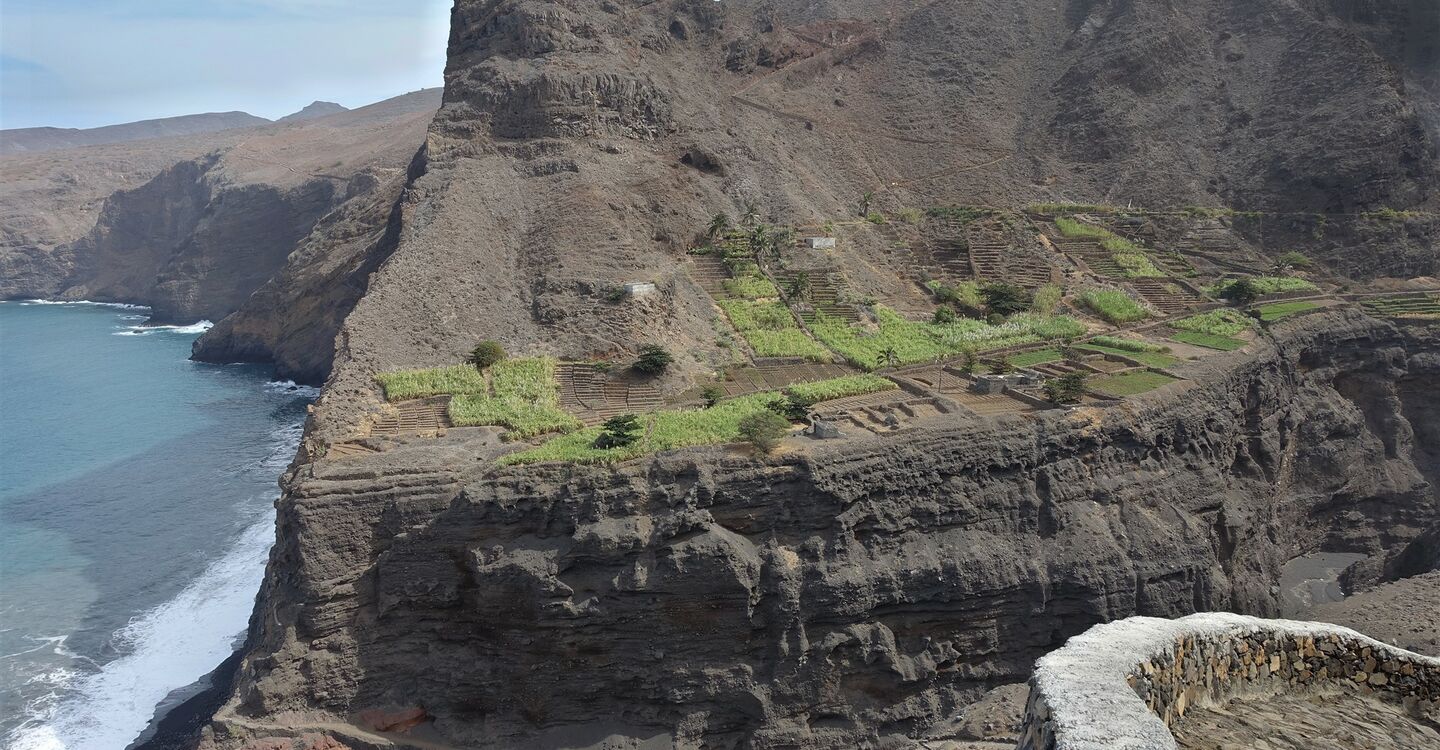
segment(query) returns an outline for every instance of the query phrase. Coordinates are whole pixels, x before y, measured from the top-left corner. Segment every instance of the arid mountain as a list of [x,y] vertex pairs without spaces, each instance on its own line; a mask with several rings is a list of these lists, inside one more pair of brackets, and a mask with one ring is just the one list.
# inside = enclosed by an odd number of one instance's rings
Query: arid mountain
[[281,118],[276,122],[295,122],[323,117],[348,111],[347,107],[331,102],[317,101],[292,114]]
[[158,139],[6,157],[0,163],[6,179],[0,201],[4,218],[4,243],[0,247],[0,296],[114,300],[153,305],[158,321],[218,319],[237,309],[250,293],[276,273],[296,246],[332,210],[406,170],[438,102],[437,90],[415,93],[355,110],[296,122],[197,136]]
[[227,112],[184,116],[151,120],[89,129],[67,129],[44,127],[6,130],[0,131],[0,155],[28,153],[32,154],[62,149],[122,143],[160,138],[197,135],[270,124],[269,120],[242,112]]

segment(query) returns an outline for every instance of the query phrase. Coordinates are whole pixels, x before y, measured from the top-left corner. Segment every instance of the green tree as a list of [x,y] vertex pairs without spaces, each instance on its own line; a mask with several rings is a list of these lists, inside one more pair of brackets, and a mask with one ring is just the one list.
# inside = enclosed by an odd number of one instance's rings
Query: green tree
[[674,361],[673,355],[665,348],[657,344],[649,344],[641,347],[638,357],[633,366],[635,370],[648,375],[658,375],[666,371]]
[[501,344],[492,340],[482,342],[473,349],[466,360],[478,369],[482,371],[505,359],[507,355]]
[[749,241],[749,247],[750,251],[754,257],[759,258],[771,246],[771,238],[770,229],[768,225],[761,223],[754,226],[750,232]]
[[1242,278],[1228,285],[1220,292],[1220,296],[1234,304],[1242,306],[1251,304],[1260,297],[1260,291],[1249,278]]
[[956,322],[957,316],[953,309],[946,307],[942,307],[935,310],[932,320],[933,323],[941,325],[950,324]]
[[871,209],[875,196],[874,191],[866,191],[861,197],[859,204],[860,209],[859,214],[862,217],[867,217],[871,214]]
[[752,201],[747,201],[744,206],[742,217],[742,225],[748,227],[754,227],[760,223],[761,216],[757,205]]
[[811,292],[811,283],[809,273],[800,270],[786,285],[785,295],[788,300],[804,300],[808,298]]
[[701,392],[701,397],[707,408],[711,408],[718,404],[725,394],[724,390],[717,386],[712,384],[704,387]]
[[973,374],[978,366],[978,358],[974,349],[967,349],[963,352],[960,370],[967,375]]
[[729,216],[723,212],[717,214],[712,218],[707,230],[707,236],[713,240],[725,234],[731,227],[731,221]]
[[1067,374],[1057,379],[1048,380],[1044,385],[1044,391],[1051,402],[1057,404],[1072,404],[1079,403],[1084,395],[1087,377],[1085,373],[1077,371]]
[[990,313],[1007,317],[1028,310],[1032,303],[1032,298],[1023,288],[1013,284],[1002,282],[996,282],[985,285],[981,291],[982,296]]
[[758,451],[767,454],[774,451],[791,428],[791,422],[783,416],[770,411],[763,411],[745,417],[738,423],[738,430],[741,437]]
[[993,363],[990,367],[991,374],[996,375],[1005,375],[1016,371],[1013,363],[1008,355],[1003,355]]
[[896,350],[892,346],[877,354],[876,361],[877,366],[882,367],[897,367],[900,363],[900,358]]
[[595,448],[606,449],[624,447],[632,445],[638,441],[641,437],[643,429],[638,416],[633,414],[627,414],[614,417],[606,421],[602,427],[602,431],[593,444]]

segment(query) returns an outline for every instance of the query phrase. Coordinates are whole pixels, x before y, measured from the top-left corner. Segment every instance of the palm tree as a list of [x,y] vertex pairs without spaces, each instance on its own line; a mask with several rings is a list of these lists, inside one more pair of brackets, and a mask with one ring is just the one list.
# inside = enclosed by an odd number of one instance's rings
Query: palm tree
[[764,224],[756,224],[751,232],[750,241],[750,248],[754,256],[760,258],[764,250],[770,244],[770,234],[769,227]]
[[876,362],[878,366],[891,368],[899,366],[900,359],[895,349],[892,347],[886,349],[877,355]]
[[744,206],[744,210],[742,216],[742,225],[751,227],[756,226],[760,220],[760,215],[758,207],[754,202],[747,201]]
[[722,212],[715,215],[712,219],[708,227],[707,232],[708,237],[713,240],[727,232],[731,226],[731,221],[727,214]]
[[860,203],[860,215],[864,217],[868,216],[875,196],[874,191],[868,191],[863,194]]

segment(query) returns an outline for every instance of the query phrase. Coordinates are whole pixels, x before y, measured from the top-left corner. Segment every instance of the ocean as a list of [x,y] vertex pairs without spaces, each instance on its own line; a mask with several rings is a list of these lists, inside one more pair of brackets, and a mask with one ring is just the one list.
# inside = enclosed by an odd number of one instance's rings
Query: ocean
[[145,328],[145,309],[106,305],[0,302],[0,746],[13,750],[122,750],[146,730],[159,704],[170,705],[234,651],[247,624],[273,538],[273,504],[278,495],[277,479],[294,455],[314,389],[268,382],[269,368],[246,365],[208,365],[188,361],[191,344],[206,325]]

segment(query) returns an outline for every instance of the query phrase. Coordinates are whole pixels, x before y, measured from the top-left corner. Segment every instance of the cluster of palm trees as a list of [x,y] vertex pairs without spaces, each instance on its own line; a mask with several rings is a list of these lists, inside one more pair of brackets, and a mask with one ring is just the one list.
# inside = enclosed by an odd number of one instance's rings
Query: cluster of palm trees
[[744,235],[749,255],[759,260],[770,258],[778,260],[783,248],[794,243],[794,231],[788,228],[778,229],[763,221],[757,205],[752,202],[746,202],[738,224],[734,222],[728,214],[721,212],[712,218],[707,228],[706,237],[712,242],[740,231]]

